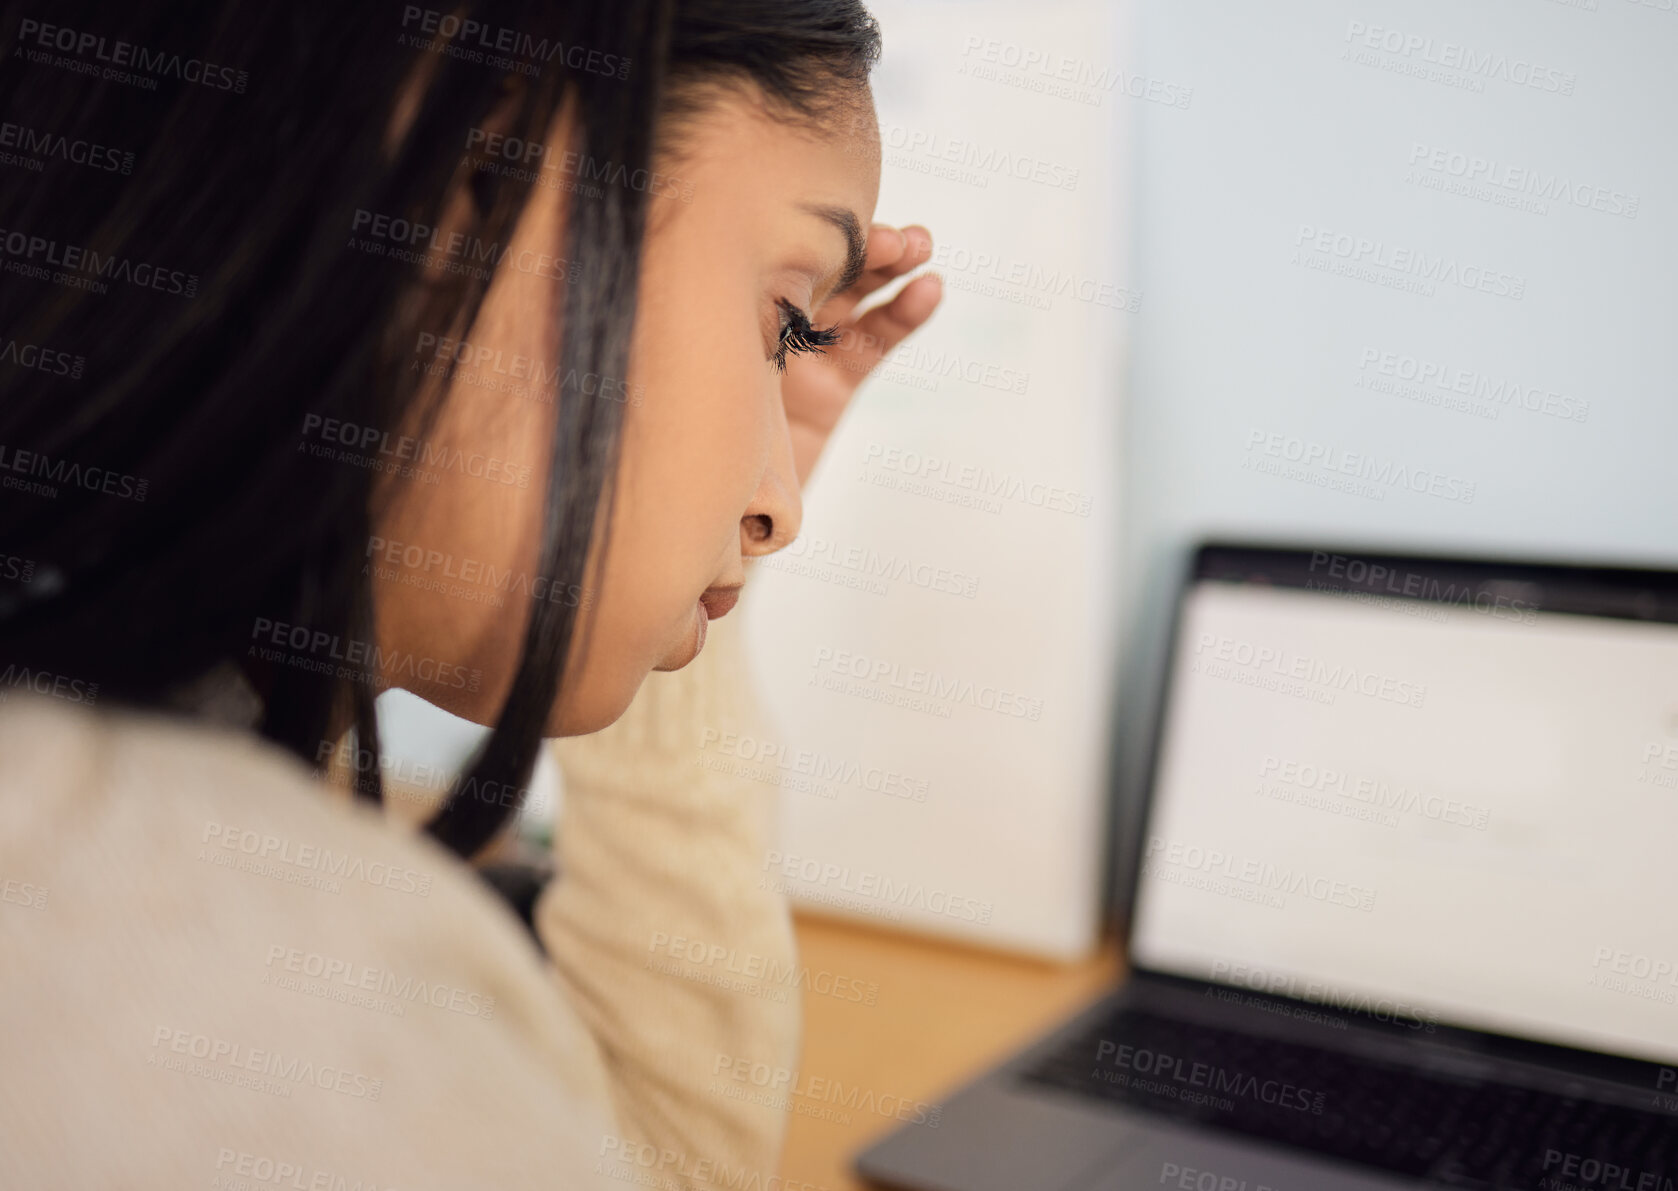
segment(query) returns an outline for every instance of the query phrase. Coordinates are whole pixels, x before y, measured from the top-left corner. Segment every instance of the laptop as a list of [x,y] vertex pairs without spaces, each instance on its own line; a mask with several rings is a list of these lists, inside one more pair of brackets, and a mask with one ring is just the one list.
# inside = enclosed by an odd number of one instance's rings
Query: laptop
[[903,1126],[858,1157],[858,1173],[874,1184],[917,1191],[1318,1191],[1439,1186],[1564,1191],[1674,1191],[1678,1186],[1678,573],[1218,543],[1197,549],[1179,597],[1146,797],[1129,865],[1128,978],[1069,1022],[946,1099],[936,1122]]

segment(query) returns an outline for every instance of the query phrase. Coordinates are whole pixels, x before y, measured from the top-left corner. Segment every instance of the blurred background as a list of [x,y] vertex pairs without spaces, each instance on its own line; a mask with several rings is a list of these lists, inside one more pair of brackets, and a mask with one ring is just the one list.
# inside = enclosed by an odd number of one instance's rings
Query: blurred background
[[[763,738],[701,741],[709,763],[783,788],[780,872],[804,912],[1065,961],[1091,953],[1121,879],[1106,861],[1136,802],[1163,659],[1166,614],[1190,543],[1205,537],[1670,565],[1678,560],[1678,400],[1678,166],[1670,125],[1678,104],[1678,7],[1668,0],[1145,0],[881,1],[886,53],[874,79],[884,158],[880,220],[930,226],[947,298],[933,325],[892,354],[846,419],[810,487],[800,542],[757,567],[743,612],[771,724]],[[392,753],[439,773],[456,769],[476,738],[469,728],[397,692],[381,701]],[[546,769],[528,817],[538,833],[562,795]]]

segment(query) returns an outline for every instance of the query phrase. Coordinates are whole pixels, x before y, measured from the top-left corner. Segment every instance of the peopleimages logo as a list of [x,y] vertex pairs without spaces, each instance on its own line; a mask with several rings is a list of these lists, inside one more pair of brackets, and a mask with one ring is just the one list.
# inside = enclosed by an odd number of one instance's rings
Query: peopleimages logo
[[[215,1167],[219,1173],[213,1187],[244,1189],[254,1184],[270,1184],[285,1191],[381,1191],[381,1184],[359,1179],[352,1180],[331,1171],[311,1168],[292,1161],[221,1147],[218,1151]],[[383,1191],[396,1191],[395,1187],[386,1187]],[[233,1182],[235,1176],[244,1182]]]
[[59,698],[71,703],[95,703],[100,685],[37,668],[8,663],[0,676],[0,701],[4,701],[5,693],[14,690],[28,690],[40,695]]
[[1373,911],[1376,898],[1376,890],[1323,877],[1290,867],[1279,867],[1269,862],[1240,857],[1215,848],[1167,840],[1157,836],[1149,838],[1144,857],[1144,875],[1159,875],[1158,868],[1162,863],[1187,872],[1203,873],[1275,893],[1302,895],[1314,901],[1365,911]]
[[1402,785],[1355,774],[1333,768],[1267,755],[1259,765],[1259,779],[1369,805],[1382,809],[1417,815],[1425,819],[1484,830],[1489,822],[1490,809]]
[[305,440],[313,439],[328,447],[341,447],[368,460],[382,460],[394,465],[411,464],[418,467],[433,467],[520,488],[530,487],[532,470],[528,465],[451,447],[369,426],[344,421],[309,412],[304,419],[302,435]]
[[601,197],[605,192],[593,183],[646,193],[654,197],[678,199],[691,204],[694,190],[693,182],[646,168],[631,169],[620,163],[571,149],[556,150],[542,142],[474,127],[468,131],[465,146],[469,153],[476,152],[501,161],[477,160],[474,167],[527,181],[553,181],[556,175],[566,175],[566,182],[559,188],[572,189],[582,184],[591,197]]
[[[330,765],[341,765],[356,776],[351,779],[356,789],[370,794],[377,787],[387,803],[394,800],[432,804],[443,791],[452,791],[461,802],[479,802],[513,808],[546,809],[552,796],[547,791],[462,773],[457,769],[348,745],[352,737],[341,740],[323,740],[317,743],[315,757],[318,771]],[[375,788],[375,772],[381,780]]]
[[941,1107],[905,1097],[882,1093],[857,1085],[848,1085],[838,1079],[810,1076],[800,1070],[774,1066],[748,1057],[738,1057],[718,1052],[713,1063],[712,1076],[726,1075],[733,1082],[762,1090],[767,1095],[762,1102],[793,1107],[803,1115],[811,1115],[789,1101],[800,1099],[851,1110],[867,1112],[909,1123],[938,1127],[941,1117]]
[[[152,49],[122,40],[24,18],[19,25],[18,44],[27,48],[31,43],[41,51],[56,51],[63,54],[109,64],[101,75],[119,82],[150,84],[147,89],[156,90],[156,78],[137,79],[127,71],[132,70],[149,76],[166,77],[209,88],[242,94],[247,89],[247,72],[193,58]],[[78,71],[91,75],[95,69]]]
[[49,891],[46,887],[37,885],[30,882],[6,878],[0,880],[0,904],[10,904],[43,911],[47,906]]
[[[879,987],[877,983],[838,975],[824,969],[813,970],[802,964],[785,965],[777,958],[753,952],[740,952],[737,948],[656,930],[649,939],[648,952],[706,969],[717,969],[726,974],[744,977],[749,982],[784,986],[797,992],[807,988],[818,994],[871,1006],[876,1003]],[[679,965],[673,965],[673,974],[686,974]]]
[[[1361,592],[1371,594],[1381,593],[1471,610],[1499,619],[1508,619],[1530,624],[1535,622],[1539,605],[1509,592],[1466,583],[1443,582],[1435,576],[1408,570],[1399,570],[1380,562],[1322,551],[1313,551],[1309,568],[1312,572],[1325,571],[1332,578],[1343,579]],[[1341,590],[1311,580],[1306,587],[1316,590]],[[1518,587],[1522,591],[1532,594],[1529,589]]]
[[[844,679],[855,679],[878,692],[888,688],[910,696],[923,696],[939,704],[958,704],[1011,717],[1037,721],[1042,718],[1043,698],[1030,696],[991,684],[950,676],[921,667],[905,667],[896,661],[820,646],[814,655],[812,684],[843,693],[862,693],[848,687]],[[817,683],[823,671],[835,681]]]
[[[993,906],[991,902],[952,894],[935,888],[929,889],[923,882],[899,880],[867,870],[854,870],[849,866],[772,850],[765,855],[764,872],[776,872],[784,880],[850,894],[896,909],[919,910],[983,924],[991,921]],[[801,887],[800,892],[809,898],[814,891]],[[783,888],[779,881],[772,886],[778,890]],[[769,887],[764,881],[759,886]]]
[[458,374],[469,384],[493,377],[509,383],[497,387],[552,403],[554,391],[600,398],[638,407],[642,405],[646,386],[554,364],[550,366],[539,359],[485,344],[475,345],[465,340],[421,331],[415,343],[416,365],[427,375],[448,379]]
[[196,296],[199,280],[198,275],[170,269],[152,263],[100,252],[94,249],[12,229],[0,229],[0,256],[5,257],[4,270],[20,276],[49,281],[101,294],[109,291],[106,282],[119,281],[144,289],[190,298]]
[[1051,309],[1055,298],[1064,297],[1090,305],[1133,313],[1140,309],[1141,292],[1069,268],[1049,267],[1039,262],[1008,257],[984,248],[975,250],[959,242],[943,241],[934,246],[932,265],[939,270],[947,285],[1043,309]]
[[1416,708],[1422,707],[1427,693],[1426,685],[1367,670],[1342,662],[1333,663],[1275,646],[1256,644],[1220,634],[1202,632],[1198,637],[1194,649],[1197,659],[1261,671],[1268,670],[1278,676]]
[[[1027,395],[1031,376],[1030,372],[963,355],[959,350],[945,347],[931,347],[909,338],[885,356],[883,363],[934,380],[949,378],[994,391],[1019,396]],[[879,344],[878,337],[868,336]]]
[[[1416,65],[1456,72],[1483,86],[1483,80],[1491,80],[1565,96],[1573,96],[1578,78],[1574,73],[1516,55],[1480,50],[1458,43],[1402,30],[1350,20],[1344,38],[1350,50],[1377,51],[1395,57],[1407,66]],[[1405,70],[1400,73],[1422,73]]]
[[940,130],[911,128],[898,124],[881,125],[880,137],[887,164],[915,172],[933,172],[933,168],[944,164],[975,169],[979,174],[951,176],[951,180],[975,182],[982,187],[994,175],[1035,183],[1054,189],[1077,190],[1081,173],[1078,168],[1017,151],[951,136]]
[[316,993],[330,999],[344,999],[333,994],[339,986],[345,993],[371,993],[401,1003],[398,1007],[418,1003],[468,1016],[488,1019],[494,1016],[495,998],[491,995],[470,991],[438,981],[428,981],[381,968],[276,943],[268,947],[263,982],[289,987],[300,982],[283,983],[288,976],[306,977],[332,989],[315,989],[305,985],[294,990]]
[[0,149],[14,149],[36,161],[43,158],[53,158],[99,170],[127,175],[132,173],[135,156],[133,152],[120,150],[78,138],[72,139],[63,135],[9,122],[0,122]]
[[438,271],[463,274],[488,281],[505,261],[522,273],[574,284],[581,276],[580,265],[552,254],[527,248],[514,252],[512,245],[406,219],[358,207],[352,217],[350,246],[366,253]]
[[744,1167],[731,1167],[726,1162],[710,1157],[693,1157],[682,1151],[607,1134],[603,1134],[594,1172],[622,1181],[655,1188],[670,1188],[680,1186],[713,1187],[730,1191],[831,1191],[825,1184],[815,1184]]
[[1158,1183],[1180,1191],[1284,1191],[1274,1186],[1263,1182],[1251,1184],[1244,1178],[1223,1174],[1207,1169],[1185,1166],[1169,1161],[1163,1163]]
[[961,49],[963,63],[958,73],[1099,106],[1103,95],[1114,92],[1184,110],[1192,103],[1193,87],[1104,65],[1041,47],[968,34]]
[[[325,631],[259,617],[253,622],[251,654],[265,661],[279,662],[336,674],[354,680],[388,682],[408,678],[476,692],[482,672],[403,651],[386,650],[378,644],[340,636]],[[262,641],[277,648],[264,648]]]
[[513,594],[568,607],[590,607],[593,602],[593,592],[575,584],[561,584],[544,575],[532,575],[484,561],[373,535],[368,540],[365,557],[374,576],[499,607],[504,606],[506,595]]
[[1651,742],[1645,745],[1642,751],[1642,760],[1645,765],[1653,763],[1664,769],[1678,769],[1678,745],[1669,743]]
[[418,48],[431,48],[430,38],[442,38],[446,44],[437,48],[464,59],[494,66],[518,68],[522,65],[510,59],[519,58],[527,60],[521,73],[534,73],[527,64],[537,62],[550,64],[557,60],[571,70],[624,80],[628,77],[632,61],[626,57],[576,44],[569,45],[505,26],[497,26],[437,9],[408,5],[403,8],[401,23],[407,43]]
[[1404,1001],[1341,989],[1331,984],[1313,980],[1303,980],[1293,974],[1272,971],[1241,963],[1219,960],[1212,964],[1211,980],[1266,994],[1303,1000],[1334,1009],[1365,1014],[1378,1021],[1401,1025],[1410,1029],[1433,1033],[1437,1030],[1437,1014]]
[[[1333,270],[1370,281],[1382,276],[1414,282],[1419,292],[1431,297],[1436,285],[1448,285],[1518,301],[1524,298],[1528,282],[1526,276],[1507,273],[1479,264],[1374,237],[1307,224],[1299,224],[1294,243],[1297,263],[1312,264],[1311,258],[1298,255],[1312,252],[1345,268]],[[1366,275],[1356,272],[1361,270],[1385,271]]]
[[1364,452],[1348,451],[1336,444],[1307,440],[1278,432],[1270,432],[1254,427],[1248,431],[1243,467],[1288,478],[1304,478],[1307,482],[1330,481],[1322,486],[1341,486],[1381,500],[1388,490],[1403,490],[1455,503],[1473,503],[1478,481]]
[[[805,537],[800,536],[779,553],[765,557],[759,564],[820,578],[834,571],[847,572],[856,580],[845,584],[885,593],[887,582],[901,582],[927,590],[969,598],[976,595],[979,578],[973,574],[893,554],[882,554],[871,547],[842,544],[821,536]],[[788,563],[809,564],[799,568]],[[869,586],[877,580],[878,587]]]
[[853,760],[831,757],[818,751],[805,748],[792,748],[782,743],[707,727],[701,733],[701,748],[714,751],[769,773],[779,771],[812,778],[824,782],[854,785],[858,788],[916,802],[925,802],[930,785],[928,779],[911,777],[899,771],[875,765],[863,765]]
[[207,820],[200,842],[199,859],[227,867],[237,867],[227,862],[242,856],[262,864],[289,868],[427,897],[432,884],[431,874],[379,860],[369,861],[363,857],[312,843],[303,843],[268,832]]
[[1493,418],[1504,408],[1517,408],[1567,421],[1586,422],[1591,404],[1583,398],[1475,370],[1455,367],[1403,353],[1368,347],[1360,353],[1358,385],[1369,390],[1409,397],[1414,393],[1428,404],[1440,404],[1439,397],[1459,397],[1486,404]]
[[55,498],[58,492],[51,484],[69,485],[91,492],[144,502],[149,488],[148,480],[107,468],[85,465],[65,458],[48,456],[43,453],[0,444],[0,472],[18,473],[43,482],[37,483],[4,476],[3,487],[18,488]]
[[[202,1034],[160,1025],[154,1031],[148,1065],[189,1072],[224,1083],[237,1083],[252,1076],[268,1077],[278,1088],[259,1088],[289,1097],[290,1086],[308,1085],[375,1102],[381,1098],[383,1080],[338,1067]],[[188,1064],[171,1056],[200,1060],[198,1064]]]
[[1016,501],[1031,507],[1089,517],[1093,508],[1093,496],[1052,484],[1031,481],[1015,475],[939,456],[871,441],[864,450],[864,464],[908,479],[970,492],[977,496]]
[[1131,1075],[1144,1077],[1165,1084],[1160,1090],[1170,1094],[1189,1089],[1211,1095],[1233,1096],[1321,1116],[1324,1108],[1324,1093],[1274,1078],[1262,1079],[1254,1075],[1203,1062],[1190,1062],[1164,1052],[1103,1039],[1098,1042],[1095,1061]]
[[1678,962],[1666,957],[1655,957],[1606,946],[1596,948],[1591,966],[1598,969],[1605,967],[1610,973],[1652,983],[1664,982],[1678,988]]
[[[1467,187],[1483,186],[1493,193],[1539,200],[1538,205],[1547,213],[1544,203],[1550,202],[1627,218],[1636,218],[1640,204],[1639,196],[1610,187],[1579,181],[1558,173],[1551,173],[1492,158],[1414,141],[1409,156],[1409,165],[1437,177],[1458,182]],[[1472,197],[1478,196],[1471,190],[1463,190]]]
[[1548,1185],[1559,1191],[1574,1188],[1583,1191],[1599,1188],[1603,1191],[1675,1191],[1674,1178],[1652,1170],[1636,1168],[1589,1156],[1546,1148],[1542,1169],[1548,1174]]
[[12,339],[0,339],[0,362],[57,376],[65,376],[75,380],[82,377],[86,362],[85,357]]

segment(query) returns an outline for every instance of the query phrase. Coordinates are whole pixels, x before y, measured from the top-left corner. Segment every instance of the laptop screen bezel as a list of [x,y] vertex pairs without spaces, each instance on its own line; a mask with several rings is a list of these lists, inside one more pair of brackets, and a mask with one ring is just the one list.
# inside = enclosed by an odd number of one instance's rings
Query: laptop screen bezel
[[[1342,1018],[1363,1028],[1402,1036],[1412,1032],[1408,1024],[1381,1019],[1374,1014],[1139,964],[1131,954],[1131,938],[1140,909],[1142,851],[1157,810],[1159,772],[1170,723],[1184,611],[1189,594],[1204,582],[1235,582],[1337,594],[1450,603],[1437,597],[1448,592],[1460,595],[1465,584],[1492,597],[1516,593],[1537,611],[1678,625],[1678,572],[1640,567],[1405,553],[1343,545],[1332,547],[1240,542],[1218,538],[1195,546],[1172,603],[1166,660],[1162,668],[1137,829],[1126,852],[1130,907],[1118,930],[1132,977],[1204,994],[1206,990],[1233,990],[1245,998]],[[1629,1087],[1653,1090],[1673,1065],[1633,1054],[1585,1049],[1440,1019],[1431,1040],[1516,1061],[1536,1063]],[[1359,571],[1360,580],[1350,580],[1347,570]]]

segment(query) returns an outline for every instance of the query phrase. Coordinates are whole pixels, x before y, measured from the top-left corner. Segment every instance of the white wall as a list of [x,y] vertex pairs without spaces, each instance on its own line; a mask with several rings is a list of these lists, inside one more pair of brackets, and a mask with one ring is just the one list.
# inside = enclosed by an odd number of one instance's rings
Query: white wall
[[[1199,534],[1222,531],[1290,540],[1393,544],[1485,553],[1678,563],[1678,400],[1678,208],[1678,14],[1669,0],[1478,0],[1270,0],[1142,0],[1139,36],[1145,71],[1194,88],[1189,111],[1144,110],[1136,162],[1137,284],[1145,293],[1127,407],[1125,619],[1119,769],[1127,808],[1134,808],[1162,653],[1164,615],[1184,549]],[[1424,399],[1371,387],[1388,352],[1445,369],[1448,381],[1538,390],[1538,410],[1494,397],[1466,410],[1442,403],[1450,391],[1429,384]],[[1488,272],[1507,297],[1443,279],[1430,295],[1401,291],[1406,253]],[[1384,262],[1368,280],[1308,266],[1348,261],[1331,250],[1299,255],[1304,227],[1353,236],[1352,252]],[[1435,493],[1376,481],[1368,494],[1324,487],[1359,467],[1442,477]],[[1290,478],[1253,469],[1285,460],[1313,443],[1324,458]],[[1472,167],[1479,185],[1466,194],[1443,190]],[[1523,210],[1524,183],[1557,197]]]
[[[1136,296],[1124,263],[1119,174],[1128,108],[1110,51],[1121,12],[1106,3],[886,3],[875,4],[887,47],[874,81],[885,155],[879,219],[929,225],[947,298],[935,321],[890,360],[847,416],[807,494],[802,542],[753,575],[749,636],[777,727],[770,760],[752,770],[785,785],[782,882],[811,909],[1052,955],[1077,955],[1093,942],[1100,909],[1116,540],[1117,379]],[[923,801],[869,789],[870,775],[890,774]],[[913,705],[920,684],[945,686]]]

